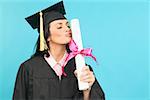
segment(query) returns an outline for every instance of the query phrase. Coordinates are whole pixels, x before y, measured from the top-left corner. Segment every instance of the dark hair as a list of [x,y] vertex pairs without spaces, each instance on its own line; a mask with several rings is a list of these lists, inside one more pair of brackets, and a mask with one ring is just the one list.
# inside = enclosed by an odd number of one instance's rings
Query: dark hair
[[[42,51],[40,51],[40,37],[38,37],[37,41],[34,48],[34,52],[35,52],[32,56],[32,57],[37,56],[42,56],[46,55],[48,58],[50,56],[48,52],[49,49]],[[50,26],[49,24],[48,24],[44,26],[44,30],[45,32],[44,33],[44,37],[46,41],[46,43],[48,47],[48,49],[49,47],[50,49],[49,44],[47,40],[48,38],[51,34],[49,30]],[[69,54],[71,52],[69,48],[69,44],[66,44],[66,49]],[[39,34],[40,32],[38,27],[38,29]]]

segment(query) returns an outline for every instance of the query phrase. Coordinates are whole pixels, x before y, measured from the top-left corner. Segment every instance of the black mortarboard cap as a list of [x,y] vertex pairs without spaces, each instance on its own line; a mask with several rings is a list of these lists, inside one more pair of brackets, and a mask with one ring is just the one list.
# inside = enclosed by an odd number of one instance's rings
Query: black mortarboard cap
[[[43,13],[43,24],[45,25],[55,20],[60,19],[65,19],[64,15],[66,14],[63,3],[63,1],[61,1],[43,10],[40,11]],[[40,16],[38,11],[37,13],[30,16],[26,18],[25,18],[27,22],[31,25],[33,29],[39,28],[40,24]]]
[[63,1],[60,1],[60,2],[53,5],[32,15],[26,18],[25,18],[28,23],[30,24],[33,29],[38,29],[38,31],[40,34],[40,51],[44,51],[44,50],[48,49],[48,47],[45,40],[45,37],[47,37],[49,33],[48,34],[48,29],[49,23],[55,20],[62,19],[66,19],[64,15],[66,14],[63,3]]

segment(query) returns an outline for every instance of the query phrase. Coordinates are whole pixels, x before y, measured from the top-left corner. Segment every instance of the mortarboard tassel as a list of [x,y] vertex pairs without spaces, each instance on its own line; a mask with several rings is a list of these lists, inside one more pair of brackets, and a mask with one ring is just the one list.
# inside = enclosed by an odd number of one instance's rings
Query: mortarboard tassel
[[48,49],[48,47],[45,40],[44,36],[43,23],[43,19],[42,15],[43,15],[41,11],[40,11],[39,15],[40,13],[40,51],[44,51],[44,50]]

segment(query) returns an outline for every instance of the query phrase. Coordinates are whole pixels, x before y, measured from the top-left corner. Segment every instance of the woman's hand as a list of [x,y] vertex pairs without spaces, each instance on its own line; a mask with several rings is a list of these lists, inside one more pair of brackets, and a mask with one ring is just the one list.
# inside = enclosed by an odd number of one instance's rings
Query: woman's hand
[[[84,98],[84,100],[89,100],[89,98],[91,87],[95,81],[95,77],[92,71],[90,71],[89,66],[85,66],[82,68],[82,72],[81,70],[82,74],[80,76],[80,81],[87,82],[89,84],[89,88],[87,90],[83,90]],[[76,69],[74,73],[77,78],[77,73],[78,75],[77,71]]]
[[[85,66],[82,68],[82,72],[81,70],[82,74],[80,76],[80,81],[87,82],[89,85],[91,87],[95,81],[95,77],[92,71],[90,71],[89,66]],[[75,75],[77,78],[77,71],[76,69],[74,73]]]

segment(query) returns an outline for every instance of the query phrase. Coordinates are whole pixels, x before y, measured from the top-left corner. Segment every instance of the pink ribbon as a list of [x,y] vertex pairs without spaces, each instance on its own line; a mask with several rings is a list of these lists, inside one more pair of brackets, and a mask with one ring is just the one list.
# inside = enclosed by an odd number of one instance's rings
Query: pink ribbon
[[64,72],[64,68],[68,61],[77,55],[80,54],[84,56],[87,56],[92,57],[97,63],[96,58],[96,57],[92,55],[92,48],[89,48],[83,49],[79,51],[78,48],[78,47],[74,41],[75,40],[71,40],[69,44],[69,48],[71,51],[68,55],[65,60],[65,62],[62,68],[63,75],[66,76],[66,73]]
[[92,48],[89,48],[83,49],[79,51],[78,52],[78,47],[74,41],[75,40],[71,40],[69,44],[69,49],[72,51],[69,56],[71,57],[69,58],[72,58],[76,56],[78,54],[80,54],[84,56],[87,56],[92,57],[96,62],[96,56],[95,58],[92,54]]

